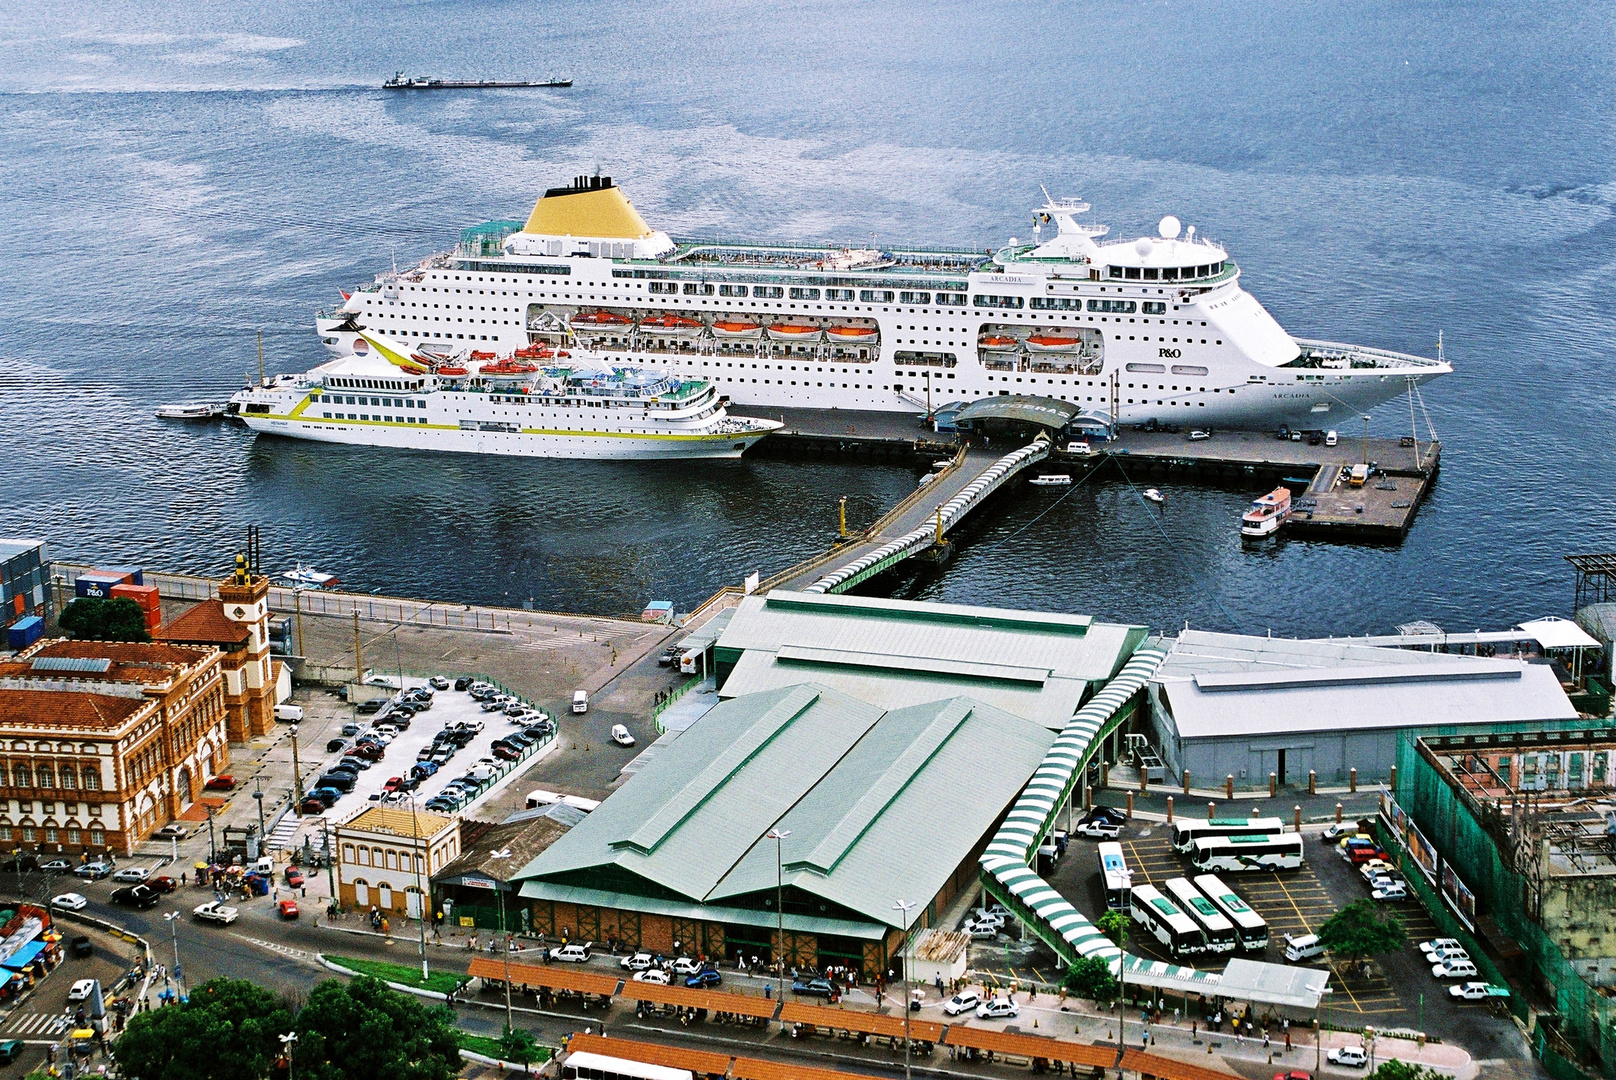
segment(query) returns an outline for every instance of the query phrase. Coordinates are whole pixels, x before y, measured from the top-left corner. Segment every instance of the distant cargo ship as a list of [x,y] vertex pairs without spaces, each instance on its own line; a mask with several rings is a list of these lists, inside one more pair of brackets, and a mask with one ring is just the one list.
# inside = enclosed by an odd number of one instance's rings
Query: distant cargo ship
[[571,77],[543,80],[448,80],[427,76],[406,77],[401,71],[394,76],[383,83],[382,88],[390,90],[484,89],[521,88],[563,88],[573,86]]
[[1453,370],[1447,362],[1373,348],[1292,338],[1240,284],[1240,271],[1223,248],[1164,216],[1155,236],[1101,243],[1106,227],[1078,222],[1086,203],[1050,200],[1034,213],[1034,243],[1012,242],[996,251],[804,246],[766,242],[678,242],[651,228],[609,177],[594,176],[545,192],[526,222],[491,222],[464,231],[460,246],[410,268],[382,273],[316,320],[324,345],[339,357],[353,351],[361,329],[385,333],[415,348],[433,345],[482,350],[501,356],[532,346],[569,350],[577,363],[655,368],[677,378],[710,380],[737,405],[923,412],[938,404],[1006,395],[1044,395],[1074,403],[1094,420],[1212,427],[1331,426]]

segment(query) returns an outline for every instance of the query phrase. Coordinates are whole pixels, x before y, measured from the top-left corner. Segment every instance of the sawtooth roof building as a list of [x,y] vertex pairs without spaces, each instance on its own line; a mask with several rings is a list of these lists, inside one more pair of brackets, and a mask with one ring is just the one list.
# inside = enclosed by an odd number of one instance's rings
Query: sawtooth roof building
[[[895,708],[872,704],[821,684],[801,683],[723,700],[666,747],[651,763],[517,874],[534,929],[549,934],[714,957],[774,959],[778,893],[782,891],[785,962],[814,969],[842,963],[873,975],[889,965],[906,927],[927,926],[954,895],[973,880],[983,846],[1054,740],[1046,727],[963,695]],[[897,904],[914,905],[906,918]]]

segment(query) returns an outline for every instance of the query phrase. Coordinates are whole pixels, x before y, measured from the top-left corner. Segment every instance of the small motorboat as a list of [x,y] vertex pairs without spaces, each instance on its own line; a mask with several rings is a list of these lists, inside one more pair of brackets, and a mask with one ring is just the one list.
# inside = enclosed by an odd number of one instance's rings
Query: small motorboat
[[225,406],[205,403],[179,403],[159,405],[155,411],[156,417],[165,419],[188,420],[211,420],[224,414]]
[[851,343],[873,342],[879,338],[879,330],[875,327],[844,325],[831,325],[826,328],[826,333],[830,340]]
[[723,320],[714,322],[711,327],[714,337],[722,339],[756,339],[761,335],[763,328],[761,324],[742,320]]
[[1006,335],[988,335],[979,339],[979,348],[985,351],[994,352],[1003,352],[1014,351],[1018,348],[1020,343],[1015,337]]
[[1291,493],[1288,488],[1281,486],[1257,499],[1241,518],[1241,534],[1243,538],[1261,539],[1275,534],[1288,517],[1291,510]]
[[276,576],[280,580],[295,588],[318,589],[327,588],[338,583],[338,578],[333,575],[320,572],[311,566],[299,563],[291,570]]
[[704,324],[699,320],[680,316],[670,313],[664,313],[640,320],[639,329],[644,333],[659,336],[688,336],[701,332]]
[[1039,486],[1067,486],[1072,484],[1072,477],[1067,474],[1041,474],[1029,480],[1028,484]]
[[1069,353],[1077,351],[1081,341],[1078,338],[1051,334],[1033,334],[1027,338],[1026,343],[1029,352],[1040,353]]
[[817,339],[821,332],[820,327],[812,325],[785,323],[776,323],[768,327],[768,336],[773,340],[779,342],[809,342]]
[[1152,487],[1145,489],[1142,493],[1144,499],[1157,504],[1163,504],[1166,496],[1157,489]]

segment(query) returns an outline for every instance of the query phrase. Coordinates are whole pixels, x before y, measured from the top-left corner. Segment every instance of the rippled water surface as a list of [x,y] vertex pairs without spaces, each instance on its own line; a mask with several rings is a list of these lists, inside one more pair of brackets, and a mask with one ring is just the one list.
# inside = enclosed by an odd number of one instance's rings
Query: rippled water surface
[[[260,523],[272,566],[308,560],[362,589],[583,611],[625,612],[656,596],[689,605],[753,569],[775,570],[824,545],[840,494],[865,521],[914,485],[912,470],[850,463],[595,464],[394,453],[255,439],[239,429],[162,425],[151,414],[160,401],[225,397],[256,364],[253,332],[261,326],[269,371],[302,370],[321,360],[311,314],[378,270],[449,245],[464,224],[524,215],[544,187],[597,168],[616,177],[651,222],[674,233],[856,242],[995,243],[1025,233],[1040,187],[1085,196],[1120,235],[1144,232],[1169,211],[1230,246],[1250,289],[1295,333],[1430,354],[1440,329],[1458,373],[1427,389],[1430,418],[1445,445],[1443,474],[1403,545],[1365,548],[1295,540],[1243,549],[1233,525],[1251,491],[1169,487],[1165,514],[1149,509],[1118,476],[1065,492],[1016,491],[970,527],[963,555],[943,578],[899,581],[901,594],[1076,611],[1151,623],[1317,634],[1376,631],[1421,616],[1458,630],[1568,611],[1572,584],[1563,553],[1616,546],[1612,460],[1614,14],[1608,5],[1251,2],[986,5],[525,3],[264,4],[218,3],[0,4],[0,185],[7,227],[0,229],[0,534],[45,535],[61,555],[190,570],[222,570],[244,525]],[[374,88],[396,68],[459,77],[575,76],[573,90],[391,95]],[[1396,434],[1411,422],[1406,400],[1380,408],[1376,429]]]

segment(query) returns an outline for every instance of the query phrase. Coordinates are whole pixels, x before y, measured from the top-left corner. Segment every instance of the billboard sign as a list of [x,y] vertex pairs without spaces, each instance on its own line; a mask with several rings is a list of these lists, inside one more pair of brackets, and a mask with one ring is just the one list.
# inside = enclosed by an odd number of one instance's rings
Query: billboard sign
[[1472,933],[1476,928],[1476,902],[1474,894],[1456,873],[1450,863],[1444,861],[1442,869],[1442,879],[1441,890],[1444,900],[1449,907]]

